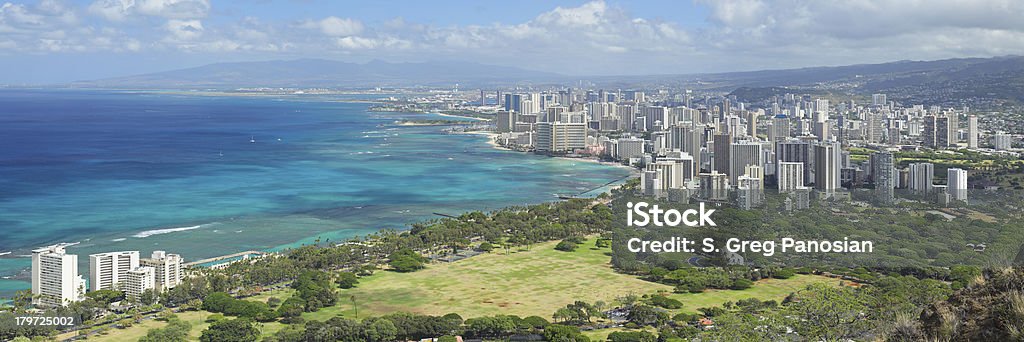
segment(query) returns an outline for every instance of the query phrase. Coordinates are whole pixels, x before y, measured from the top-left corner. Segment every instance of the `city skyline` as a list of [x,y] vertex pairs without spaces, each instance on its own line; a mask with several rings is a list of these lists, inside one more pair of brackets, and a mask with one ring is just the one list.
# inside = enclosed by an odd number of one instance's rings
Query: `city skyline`
[[1024,54],[1024,25],[1012,16],[1024,9],[1024,3],[997,0],[978,3],[952,2],[942,6],[931,3],[872,1],[845,3],[758,0],[626,3],[615,1],[589,1],[468,4],[454,1],[431,3],[398,2],[376,8],[339,3],[266,1],[253,4],[232,1],[182,0],[108,0],[69,2],[45,0],[5,2],[0,7],[0,61],[7,67],[0,82],[15,84],[57,83],[156,72],[222,62],[318,58],[363,63],[375,59],[398,62],[463,60],[571,75],[614,75],[675,74],[774,69],[967,57],[985,57]]

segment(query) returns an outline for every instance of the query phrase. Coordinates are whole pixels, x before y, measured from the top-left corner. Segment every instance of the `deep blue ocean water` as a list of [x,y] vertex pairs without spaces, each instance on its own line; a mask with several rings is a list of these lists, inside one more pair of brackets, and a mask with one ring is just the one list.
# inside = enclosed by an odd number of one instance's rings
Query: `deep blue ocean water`
[[369,104],[340,101],[373,97],[311,96],[252,97],[188,95],[169,93],[68,90],[0,90],[0,254],[0,284],[0,298],[30,286],[20,274],[29,266],[29,249],[58,242],[81,242],[68,250],[79,255],[81,273],[86,274],[89,253],[120,250],[140,250],[144,256],[157,249],[180,254],[191,260],[246,250],[274,250],[319,240],[336,240],[390,228],[403,229],[408,223],[433,218],[432,212],[455,214],[470,210],[489,210],[511,205],[557,200],[553,195],[578,192],[630,174],[623,168],[493,149],[482,135],[443,133],[443,127],[395,126],[395,120],[441,118],[431,114],[367,112]]

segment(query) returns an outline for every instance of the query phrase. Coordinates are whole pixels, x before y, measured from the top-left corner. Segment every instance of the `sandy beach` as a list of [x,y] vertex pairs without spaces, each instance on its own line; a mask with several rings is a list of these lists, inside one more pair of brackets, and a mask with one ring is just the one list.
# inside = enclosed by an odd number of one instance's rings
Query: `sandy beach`
[[474,117],[469,116],[465,116],[450,114],[442,113],[438,112],[435,112],[430,114],[435,114],[440,116],[458,118],[469,119],[479,121],[489,121],[489,119]]

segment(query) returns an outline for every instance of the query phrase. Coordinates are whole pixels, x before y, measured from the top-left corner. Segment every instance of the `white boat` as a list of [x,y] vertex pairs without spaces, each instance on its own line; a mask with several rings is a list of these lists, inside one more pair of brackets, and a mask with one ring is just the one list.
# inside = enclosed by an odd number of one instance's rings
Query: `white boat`
[[255,143],[256,142],[253,135],[252,137],[251,135],[250,141],[248,142],[253,143]]

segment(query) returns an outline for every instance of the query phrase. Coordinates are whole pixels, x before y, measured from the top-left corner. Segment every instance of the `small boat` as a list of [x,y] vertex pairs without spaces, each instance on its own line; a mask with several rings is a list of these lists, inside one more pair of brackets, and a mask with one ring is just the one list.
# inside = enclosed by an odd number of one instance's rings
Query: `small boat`
[[250,141],[248,142],[253,143],[255,143],[256,142],[253,135],[252,137],[251,135]]
[[220,151],[219,154],[220,157],[223,157],[224,155],[222,151]]

